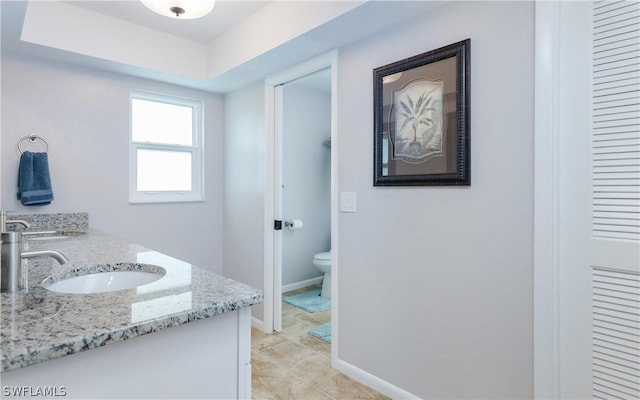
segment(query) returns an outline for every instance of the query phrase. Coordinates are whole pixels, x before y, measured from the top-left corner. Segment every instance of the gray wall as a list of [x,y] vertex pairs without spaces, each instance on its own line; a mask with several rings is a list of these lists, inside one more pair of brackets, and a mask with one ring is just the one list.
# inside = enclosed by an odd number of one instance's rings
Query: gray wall
[[306,87],[302,83],[294,83],[283,86],[283,180],[282,199],[283,219],[288,220],[294,218],[303,220],[303,229],[292,231],[284,228],[282,236],[282,285],[289,285],[323,275],[311,264],[314,254],[330,250],[330,214],[331,150],[323,144],[331,135],[331,98],[330,93]]
[[[421,398],[531,398],[533,394],[533,253],[533,106],[534,8],[531,2],[449,2],[425,16],[339,50],[338,89],[338,191],[357,191],[357,213],[339,214],[338,239],[338,360],[379,378]],[[372,187],[372,72],[374,68],[471,37],[471,187],[431,187],[377,188]],[[226,203],[225,218],[248,213],[255,219],[241,230],[225,236],[225,249],[245,237],[243,250],[232,255],[225,252],[225,274],[232,276],[236,262],[250,263],[255,272],[246,281],[260,288],[262,284],[264,178],[260,171],[264,158],[264,86],[256,85],[225,96],[227,133],[225,155],[228,185],[240,187],[226,194]],[[243,130],[230,127],[242,121]],[[232,206],[237,214],[226,213]]]
[[[534,6],[529,2],[450,2],[426,16],[339,50],[339,190],[358,193],[358,213],[339,215],[338,358],[422,398],[529,398],[533,396],[532,355],[532,254]],[[471,37],[471,187],[418,187],[390,188],[372,187],[372,72],[373,68]]]
[[[19,212],[51,213],[85,211],[90,214],[90,226],[217,272],[222,270],[222,149],[223,111],[222,96],[181,87],[61,64],[6,54],[2,54],[2,145],[1,169],[2,173],[1,202],[3,209]],[[162,204],[128,204],[129,160],[129,89],[137,89],[203,100],[205,105],[205,202]],[[49,206],[23,207],[16,198],[17,170],[20,156],[16,148],[18,140],[29,133],[41,135],[50,144],[49,161],[55,200]]]
[[[224,233],[223,237],[224,257],[224,275],[228,277],[250,285],[258,289],[264,290],[264,227],[265,153],[266,149],[265,134],[265,93],[264,84],[259,83],[225,95],[224,100],[225,107],[224,168]],[[259,320],[263,319],[263,305],[252,306],[252,316]]]

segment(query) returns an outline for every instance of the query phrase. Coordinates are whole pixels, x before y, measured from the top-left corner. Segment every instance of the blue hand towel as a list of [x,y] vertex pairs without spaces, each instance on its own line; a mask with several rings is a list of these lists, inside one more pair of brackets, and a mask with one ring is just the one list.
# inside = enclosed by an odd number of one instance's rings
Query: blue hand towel
[[24,151],[21,156],[19,165],[18,188],[17,197],[24,206],[41,205],[49,205],[53,199],[53,195],[49,170],[48,161],[48,154],[45,152],[35,152]]

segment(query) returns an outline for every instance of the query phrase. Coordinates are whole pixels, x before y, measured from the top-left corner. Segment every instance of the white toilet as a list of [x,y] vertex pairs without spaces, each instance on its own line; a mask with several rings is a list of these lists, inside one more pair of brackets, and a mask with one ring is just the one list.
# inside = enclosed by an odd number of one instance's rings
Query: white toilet
[[321,293],[322,297],[331,298],[331,249],[327,252],[318,253],[314,255],[313,261],[313,265],[317,268],[324,273],[323,282]]

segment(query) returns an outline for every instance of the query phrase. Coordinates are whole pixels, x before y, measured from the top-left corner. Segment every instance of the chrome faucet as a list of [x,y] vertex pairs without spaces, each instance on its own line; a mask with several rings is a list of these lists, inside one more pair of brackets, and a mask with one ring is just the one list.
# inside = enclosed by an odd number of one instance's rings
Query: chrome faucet
[[0,232],[6,232],[7,230],[6,228],[7,224],[18,224],[22,225],[26,228],[27,228],[31,227],[29,223],[23,220],[7,220],[7,211],[5,210],[0,210]]
[[0,291],[5,292],[15,292],[23,287],[22,270],[22,259],[26,259],[36,257],[51,257],[57,260],[60,264],[64,264],[69,261],[64,254],[56,250],[48,250],[22,251],[22,234],[19,232],[0,232],[1,247],[0,258]]

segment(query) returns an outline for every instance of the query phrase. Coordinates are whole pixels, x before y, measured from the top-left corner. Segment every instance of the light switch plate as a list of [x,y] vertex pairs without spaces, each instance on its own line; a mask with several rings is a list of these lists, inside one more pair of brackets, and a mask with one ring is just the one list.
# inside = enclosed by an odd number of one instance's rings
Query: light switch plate
[[356,192],[341,192],[340,203],[340,212],[346,212],[355,213],[357,209],[357,203]]

